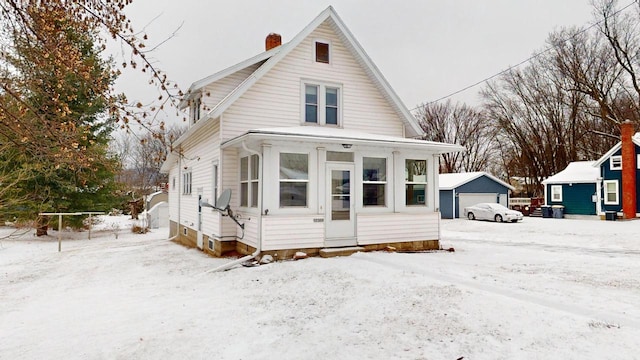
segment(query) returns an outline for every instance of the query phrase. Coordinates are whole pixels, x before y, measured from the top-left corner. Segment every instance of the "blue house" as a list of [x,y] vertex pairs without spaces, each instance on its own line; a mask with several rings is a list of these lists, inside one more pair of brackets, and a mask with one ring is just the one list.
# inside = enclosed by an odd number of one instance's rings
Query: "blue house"
[[559,205],[564,206],[564,214],[571,215],[595,215],[599,213],[598,204],[598,188],[600,188],[600,175],[595,161],[579,161],[571,163],[562,171],[542,181],[544,186],[545,200],[545,204],[550,205]]
[[[619,142],[598,160],[594,164],[598,171],[599,176],[602,180],[602,184],[598,189],[598,214],[602,215],[608,211],[622,212],[622,172],[623,166],[621,150],[623,142]],[[636,197],[640,196],[640,164],[640,133],[637,133],[631,138],[634,145],[635,152],[636,192]],[[640,202],[637,198],[636,203],[636,213],[640,213]]]
[[514,190],[514,187],[485,172],[472,172],[468,173],[439,174],[439,181],[440,211],[442,218],[457,218],[464,217],[463,208],[482,202],[497,203],[508,206],[509,190]]

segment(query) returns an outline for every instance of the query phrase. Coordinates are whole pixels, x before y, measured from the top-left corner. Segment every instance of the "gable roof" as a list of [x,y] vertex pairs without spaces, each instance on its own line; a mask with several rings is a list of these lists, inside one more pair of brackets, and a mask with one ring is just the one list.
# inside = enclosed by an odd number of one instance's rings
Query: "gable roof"
[[416,120],[403,103],[379,70],[337,14],[332,6],[329,6],[289,42],[281,45],[271,50],[198,81],[191,86],[190,90],[195,92],[210,83],[264,60],[267,60],[226,96],[174,143],[176,147],[211,119],[219,118],[226,110],[279,62],[285,57],[319,26],[328,20],[338,36],[364,70],[404,123],[408,137],[417,137],[424,133]]
[[575,183],[595,183],[600,176],[600,172],[598,167],[594,165],[597,161],[577,161],[569,163],[565,169],[550,177],[541,182],[543,185],[552,184]]
[[[621,148],[622,142],[619,142],[611,148],[608,152],[604,154],[601,158],[594,162],[593,166],[598,167],[602,165],[607,159],[617,152]],[[640,146],[640,132],[634,134],[632,138],[633,143],[638,146]]]
[[509,184],[495,177],[488,173],[484,172],[470,172],[466,173],[459,173],[439,174],[439,190],[452,190],[467,183],[476,179],[480,177],[485,176],[498,183],[506,187],[511,190],[514,190],[515,188]]
[[195,82],[190,86],[186,94],[179,104],[179,108],[183,108],[186,107],[188,100],[194,98],[197,93],[206,86],[253,65],[268,59],[279,52],[283,46],[279,46],[259,54],[241,62]]

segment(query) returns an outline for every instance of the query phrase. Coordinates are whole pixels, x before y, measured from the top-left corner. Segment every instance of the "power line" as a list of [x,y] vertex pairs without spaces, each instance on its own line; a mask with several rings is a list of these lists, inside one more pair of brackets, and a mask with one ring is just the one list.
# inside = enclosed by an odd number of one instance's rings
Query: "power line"
[[[541,51],[532,55],[528,58],[497,73],[449,94],[438,99],[423,103],[409,110],[409,111],[413,111],[423,106],[432,104],[451,97],[472,88],[489,81],[490,80],[514,69],[548,52],[555,47],[552,45]],[[563,40],[560,42],[564,43],[601,24],[605,20],[603,19],[581,30],[570,37]],[[611,17],[625,10],[639,1],[640,0],[635,0],[613,13]]]

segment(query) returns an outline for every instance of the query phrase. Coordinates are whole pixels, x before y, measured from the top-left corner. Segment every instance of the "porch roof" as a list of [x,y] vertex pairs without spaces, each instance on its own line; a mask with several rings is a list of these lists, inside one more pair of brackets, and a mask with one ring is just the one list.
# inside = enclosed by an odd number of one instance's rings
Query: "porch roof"
[[343,144],[367,146],[382,146],[401,149],[410,149],[427,151],[436,154],[440,154],[463,151],[464,147],[455,144],[451,144],[415,139],[372,134],[356,131],[337,128],[314,126],[299,126],[297,127],[289,127],[254,129],[232,139],[225,141],[221,144],[221,148],[226,148],[240,146],[243,142],[248,143],[254,143],[262,141],[284,141],[311,142],[333,144]]

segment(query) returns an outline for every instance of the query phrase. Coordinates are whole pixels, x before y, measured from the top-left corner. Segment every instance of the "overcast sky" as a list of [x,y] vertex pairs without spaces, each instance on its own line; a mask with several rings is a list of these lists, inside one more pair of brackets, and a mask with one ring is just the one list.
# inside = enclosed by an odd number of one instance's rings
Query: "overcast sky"
[[[529,57],[544,47],[548,33],[565,26],[583,26],[592,22],[592,10],[588,0],[398,0],[394,1],[374,0],[336,0],[332,2],[303,0],[234,1],[174,0],[137,0],[125,10],[137,30],[145,27],[150,39],[149,46],[166,39],[182,24],[175,37],[171,38],[152,54],[157,66],[168,73],[169,78],[178,82],[183,89],[187,89],[191,83],[264,51],[264,39],[271,32],[281,33],[284,43],[289,41],[328,6],[331,4],[408,108],[440,98],[490,76]],[[117,83],[120,89],[129,92],[131,100],[154,91],[139,84],[146,81],[125,76]],[[452,98],[474,104],[478,102],[477,93],[480,87],[476,87]]]

